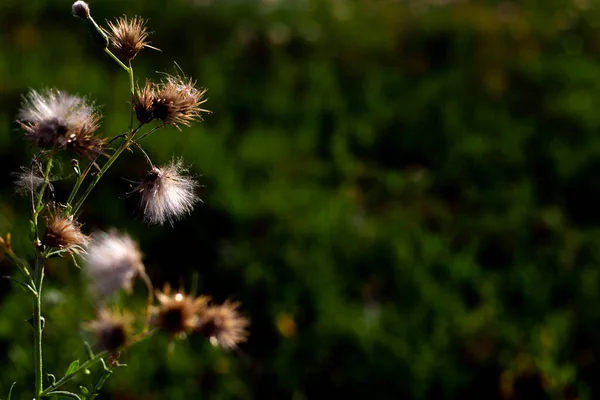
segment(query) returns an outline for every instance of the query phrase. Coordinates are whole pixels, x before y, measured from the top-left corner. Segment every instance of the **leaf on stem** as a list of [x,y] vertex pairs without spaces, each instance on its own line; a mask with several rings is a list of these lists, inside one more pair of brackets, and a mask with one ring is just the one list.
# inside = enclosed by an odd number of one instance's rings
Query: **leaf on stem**
[[76,360],[72,362],[68,368],[66,374],[65,372],[65,376],[68,376],[75,372],[79,367],[79,360]]

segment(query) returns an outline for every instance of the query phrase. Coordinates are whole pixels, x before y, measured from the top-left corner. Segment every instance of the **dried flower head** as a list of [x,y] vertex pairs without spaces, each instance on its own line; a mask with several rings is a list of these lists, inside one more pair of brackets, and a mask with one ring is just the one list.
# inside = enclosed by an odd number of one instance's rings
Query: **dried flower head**
[[207,89],[195,89],[195,82],[190,78],[170,75],[157,84],[154,84],[147,81],[143,89],[138,89],[138,94],[134,101],[133,107],[140,123],[147,123],[154,119],[158,119],[162,121],[166,124],[172,125],[179,129],[179,125],[190,126],[192,122],[201,118],[201,114],[211,112],[199,106],[207,101],[204,97]]
[[128,20],[126,16],[118,17],[114,22],[108,22],[109,29],[107,32],[111,45],[120,56],[128,61],[132,60],[142,48],[147,47],[157,49],[148,44],[146,40],[148,36],[147,28],[145,26],[145,21],[138,16]]
[[97,319],[84,324],[84,329],[91,331],[95,334],[97,345],[104,350],[115,352],[128,344],[131,331],[131,325],[134,320],[133,316],[127,312],[112,311],[108,309],[100,309]]
[[88,254],[86,258],[87,273],[95,293],[107,299],[122,288],[127,291],[131,291],[133,282],[136,278],[145,274],[145,270],[142,260],[142,255],[136,243],[126,234],[121,234],[114,231],[110,232],[99,232],[92,235],[92,239],[87,248]]
[[84,19],[86,19],[90,17],[90,10],[89,6],[86,2],[79,0],[75,2],[74,2],[72,6],[72,12],[74,16]]
[[248,334],[246,329],[249,325],[249,320],[238,312],[239,302],[232,302],[228,300],[220,306],[210,306],[203,309],[199,314],[198,322],[196,327],[196,331],[206,336],[214,346],[218,346],[229,349],[236,348],[238,344],[246,341]]
[[71,95],[63,91],[50,89],[41,94],[32,89],[25,99],[19,114],[19,123],[27,136],[38,146],[44,148],[70,148],[80,155],[88,157],[97,155],[101,149],[102,139],[95,138],[94,135],[99,126],[100,116],[91,104],[87,103],[85,99],[77,96]]
[[132,191],[141,193],[141,203],[144,213],[144,219],[150,223],[158,224],[162,225],[166,221],[172,224],[175,220],[179,220],[185,215],[191,213],[193,206],[199,199],[195,193],[195,189],[198,185],[193,179],[182,174],[186,172],[181,160],[172,160],[170,164],[162,167],[154,167],[149,171],[144,179]]
[[183,337],[197,326],[198,322],[198,313],[205,307],[209,300],[209,298],[205,296],[194,297],[186,294],[182,291],[172,294],[170,285],[166,284],[162,292],[156,290],[156,297],[161,305],[152,307],[151,311],[152,313],[151,324],[167,331],[173,337]]
[[42,243],[47,246],[65,250],[76,254],[85,253],[85,249],[89,242],[89,237],[81,232],[81,224],[76,221],[73,216],[68,216],[63,213],[59,206],[54,204],[48,207],[49,215],[46,219],[46,229],[42,239]]

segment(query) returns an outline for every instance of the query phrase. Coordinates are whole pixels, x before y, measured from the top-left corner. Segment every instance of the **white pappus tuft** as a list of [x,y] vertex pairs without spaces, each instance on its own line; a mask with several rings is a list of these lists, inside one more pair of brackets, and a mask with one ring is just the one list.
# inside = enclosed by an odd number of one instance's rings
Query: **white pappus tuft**
[[194,204],[200,199],[194,193],[198,183],[189,176],[183,175],[187,170],[183,165],[182,160],[172,160],[170,164],[162,167],[154,167],[149,171],[144,179],[134,188],[133,192],[139,192],[141,196],[141,204],[144,214],[144,220],[153,224],[163,224],[166,220],[172,225],[174,221],[180,219],[187,214],[190,214],[193,209]]

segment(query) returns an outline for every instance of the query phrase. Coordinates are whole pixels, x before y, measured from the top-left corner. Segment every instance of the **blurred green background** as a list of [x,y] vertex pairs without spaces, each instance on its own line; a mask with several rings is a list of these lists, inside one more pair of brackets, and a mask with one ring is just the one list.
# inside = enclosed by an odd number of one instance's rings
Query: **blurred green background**
[[[250,341],[231,353],[214,348],[199,336],[177,343],[169,354],[167,337],[160,336],[128,351],[120,361],[129,364],[111,377],[101,399],[310,399],[330,397],[392,399],[600,399],[600,7],[592,0],[501,1],[369,0],[177,0],[171,2],[96,0],[90,5],[98,23],[123,14],[148,18],[152,44],[163,51],[142,50],[133,64],[138,81],[161,78],[155,71],[176,72],[173,61],[209,91],[206,107],[214,112],[189,130],[165,129],[145,139],[145,148],[157,165],[181,155],[204,186],[193,215],[173,226],[147,227],[141,220],[136,197],[127,197],[128,180],[139,180],[147,169],[139,153],[124,154],[94,191],[80,217],[87,231],[116,226],[139,240],[150,276],[159,288],[165,281],[188,288],[197,273],[199,290],[221,301],[229,297],[243,302],[243,311],[252,321]],[[17,250],[30,255],[27,233],[28,201],[14,194],[11,173],[28,164],[34,151],[14,122],[23,94],[30,88],[54,87],[88,96],[102,106],[104,135],[112,136],[127,129],[128,75],[95,47],[83,21],[71,17],[71,1],[0,1],[0,234],[12,232]],[[83,359],[80,323],[95,316],[80,271],[67,263],[51,262],[46,281],[44,351],[47,371],[60,376],[74,358]],[[0,395],[4,397],[14,380],[16,399],[30,399],[33,380],[29,298],[20,289],[0,281]],[[133,307],[144,305],[144,286],[136,286],[136,295],[122,300]],[[55,182],[58,199],[71,187],[69,179]],[[0,262],[0,275],[15,274],[7,260]],[[69,176],[67,162],[58,175]],[[78,382],[89,385],[92,375]]]

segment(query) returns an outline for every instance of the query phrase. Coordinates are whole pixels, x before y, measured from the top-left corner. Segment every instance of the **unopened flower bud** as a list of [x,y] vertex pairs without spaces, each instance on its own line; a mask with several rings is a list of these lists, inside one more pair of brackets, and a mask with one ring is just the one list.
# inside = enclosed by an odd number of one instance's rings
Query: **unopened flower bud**
[[90,10],[89,6],[86,2],[79,0],[75,2],[74,2],[72,6],[72,11],[74,16],[84,19],[88,19],[90,16]]

